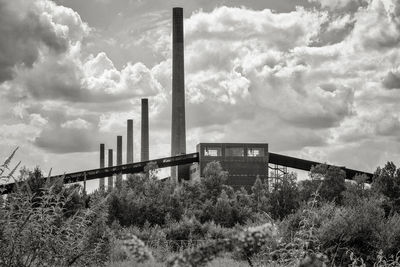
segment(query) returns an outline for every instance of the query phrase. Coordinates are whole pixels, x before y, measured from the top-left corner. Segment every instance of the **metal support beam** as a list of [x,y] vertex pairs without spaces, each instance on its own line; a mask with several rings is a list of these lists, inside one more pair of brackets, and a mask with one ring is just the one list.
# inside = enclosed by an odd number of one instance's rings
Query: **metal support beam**
[[[50,181],[53,181],[59,179],[63,179],[64,184],[71,183],[81,182],[85,180],[90,180],[102,178],[107,177],[118,174],[126,174],[143,173],[146,165],[151,164],[158,166],[158,168],[162,168],[180,165],[187,165],[195,162],[199,162],[199,153],[193,153],[171,157],[162,158],[149,161],[139,162],[116,166],[97,169],[88,170],[49,177]],[[7,194],[13,191],[14,183],[7,184],[0,185],[0,193],[4,188],[3,194]],[[22,181],[19,185],[23,185]]]
[[[282,155],[274,153],[269,153],[269,163],[272,164],[276,164],[278,165],[301,170],[310,171],[312,166],[318,165],[323,163],[312,161],[306,160],[298,158]],[[346,174],[346,179],[353,179],[354,176],[358,174],[364,174],[369,178],[369,182],[373,181],[372,180],[373,174],[371,173],[350,169],[343,167],[339,167],[344,170]],[[335,165],[331,165],[327,164],[329,166],[333,166]],[[340,166],[335,166],[338,167]]]
[[[122,165],[122,136],[117,136],[117,166]],[[122,176],[121,174],[117,174],[116,181],[116,187],[119,187],[121,185],[122,181]]]
[[[105,166],[105,146],[104,144],[100,144],[100,168],[104,168]],[[104,190],[105,185],[105,181],[104,178],[102,178],[99,180],[99,184],[100,190]]]
[[[108,149],[108,167],[112,167],[113,165],[113,149]],[[108,190],[111,191],[113,187],[113,179],[114,179],[113,175],[110,175],[108,178]]]

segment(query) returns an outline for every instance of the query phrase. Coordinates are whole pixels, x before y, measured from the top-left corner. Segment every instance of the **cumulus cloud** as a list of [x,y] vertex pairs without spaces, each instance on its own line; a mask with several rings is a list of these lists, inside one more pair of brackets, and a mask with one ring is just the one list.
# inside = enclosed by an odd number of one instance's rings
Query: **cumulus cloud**
[[62,129],[63,128],[74,129],[86,129],[90,128],[90,123],[85,120],[78,118],[78,119],[66,121],[65,123],[61,124]]
[[335,11],[345,11],[349,12],[349,11],[353,12],[357,11],[359,7],[368,5],[368,0],[337,0],[333,1],[329,0],[309,0],[309,2],[312,2],[317,3],[323,8],[329,9]]
[[[384,138],[390,138],[393,149],[399,146],[394,140],[399,130],[399,90],[384,90],[399,88],[398,69],[399,4],[395,0],[377,1],[361,1],[352,0],[330,1],[319,0],[317,9],[298,8],[288,13],[277,13],[268,9],[230,8],[222,6],[209,12],[197,11],[185,19],[186,115],[188,134],[188,151],[193,151],[197,142],[269,142],[271,151],[291,153],[355,168],[368,167],[375,161],[366,154],[367,165],[358,163],[357,151],[370,154],[380,145],[385,146]],[[31,63],[22,54],[9,65],[12,70],[6,81],[0,85],[2,98],[15,106],[9,109],[15,123],[7,122],[9,129],[29,126],[30,143],[50,153],[83,153],[97,150],[100,142],[114,146],[116,135],[124,134],[126,119],[134,119],[136,132],[140,129],[140,97],[149,97],[150,103],[151,143],[152,155],[168,156],[171,109],[171,81],[170,24],[164,24],[157,18],[155,27],[143,29],[142,37],[135,45],[152,45],[158,63],[130,62],[130,58],[125,58],[125,65],[118,66],[107,52],[90,53],[85,38],[85,24],[76,18],[73,11],[39,0],[32,3],[47,3],[54,14],[65,12],[66,16],[50,16],[54,27],[54,36],[61,39],[59,48],[40,39],[35,45],[37,53]],[[126,35],[125,44],[133,38],[125,29],[115,34]],[[120,49],[118,43],[114,42],[107,49]],[[340,153],[347,153],[354,158],[340,157]],[[383,152],[378,151],[380,160],[384,158]],[[9,135],[3,138],[22,138]],[[364,150],[361,145],[372,145]],[[348,146],[355,150],[349,152]]]
[[382,84],[383,82],[383,86],[387,89],[400,89],[400,73],[399,69],[395,70],[390,70],[383,79]]
[[47,51],[57,54],[66,52],[71,42],[79,41],[83,35],[87,33],[89,28],[81,19],[79,14],[67,8],[57,5],[50,1],[42,1],[36,0],[32,1],[20,0],[11,1],[3,0],[0,3],[0,25],[1,23],[0,34],[2,41],[0,44],[0,82],[7,80],[12,79],[16,67],[32,67],[40,55],[42,51]]

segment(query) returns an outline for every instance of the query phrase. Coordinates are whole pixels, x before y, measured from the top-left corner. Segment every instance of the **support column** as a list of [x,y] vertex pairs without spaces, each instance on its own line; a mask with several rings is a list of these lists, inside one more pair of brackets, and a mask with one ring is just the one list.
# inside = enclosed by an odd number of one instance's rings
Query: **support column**
[[132,163],[134,162],[133,149],[133,121],[134,120],[131,119],[127,120],[127,157],[126,159],[127,163]]
[[[113,149],[108,149],[108,167],[112,167],[113,165]],[[113,187],[113,176],[109,176],[111,177],[108,177],[108,191],[111,191]]]
[[148,100],[148,98],[141,99],[141,161],[148,161],[149,159],[149,125],[148,104]]
[[[104,168],[105,166],[105,146],[104,144],[100,144],[100,168]],[[104,178],[100,178],[99,181],[99,186],[100,190],[104,191],[105,184],[105,180]]]
[[[120,165],[122,165],[122,136],[117,136],[117,166]],[[116,185],[117,188],[121,186],[122,182],[122,174],[117,174]]]

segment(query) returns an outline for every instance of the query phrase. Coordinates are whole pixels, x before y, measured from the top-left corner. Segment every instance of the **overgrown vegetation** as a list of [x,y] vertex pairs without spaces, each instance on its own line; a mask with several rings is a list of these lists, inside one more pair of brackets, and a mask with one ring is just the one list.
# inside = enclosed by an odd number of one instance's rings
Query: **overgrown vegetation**
[[[0,202],[0,266],[119,266],[118,262],[148,266],[205,266],[210,262],[225,262],[215,258],[222,257],[239,265],[268,266],[400,266],[400,170],[391,162],[376,170],[371,188],[365,188],[365,176],[357,176],[354,183],[345,183],[345,175],[341,169],[324,165],[315,166],[310,173],[310,179],[297,183],[295,174],[286,175],[271,186],[257,178],[251,190],[236,190],[224,184],[228,176],[217,161],[207,165],[204,177],[197,181],[185,181],[177,185],[171,181],[158,181],[151,167],[146,175],[131,175],[117,188],[110,192],[97,191],[87,196],[79,185],[63,186],[61,181],[48,181],[37,167],[33,172],[23,168],[17,178],[26,181]],[[17,168],[9,168],[12,156],[0,168],[1,180],[13,179]]]

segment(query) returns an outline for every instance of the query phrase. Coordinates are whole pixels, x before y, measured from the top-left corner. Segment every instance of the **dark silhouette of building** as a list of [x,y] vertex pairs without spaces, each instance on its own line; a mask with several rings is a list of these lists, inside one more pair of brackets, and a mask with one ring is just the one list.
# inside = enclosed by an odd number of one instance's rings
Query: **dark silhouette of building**
[[213,161],[218,161],[224,170],[228,171],[229,175],[226,183],[235,188],[239,188],[243,186],[248,188],[253,185],[257,177],[263,180],[268,179],[268,164],[269,160],[268,145],[267,143],[201,143],[197,145],[197,151],[199,154],[199,163],[192,164],[190,167],[190,175],[191,179],[196,179],[204,176],[204,169],[207,164]]

